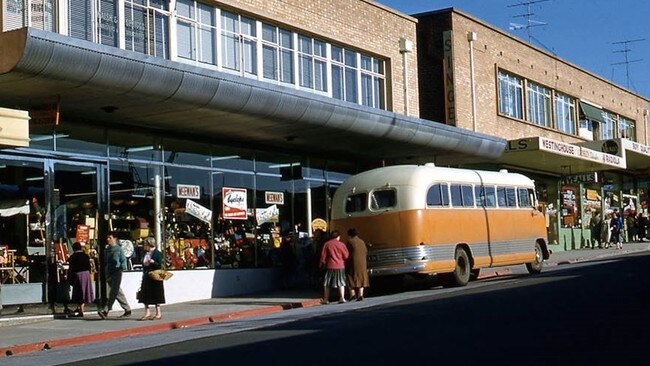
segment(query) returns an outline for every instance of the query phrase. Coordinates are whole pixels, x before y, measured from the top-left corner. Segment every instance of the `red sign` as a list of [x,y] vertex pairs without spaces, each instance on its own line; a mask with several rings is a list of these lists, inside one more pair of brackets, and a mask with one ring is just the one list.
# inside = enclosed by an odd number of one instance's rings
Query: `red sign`
[[86,243],[89,241],[90,235],[90,227],[87,225],[78,224],[76,228],[76,241],[80,243]]
[[223,219],[239,220],[243,220],[247,219],[247,189],[232,188],[222,187],[223,207]]

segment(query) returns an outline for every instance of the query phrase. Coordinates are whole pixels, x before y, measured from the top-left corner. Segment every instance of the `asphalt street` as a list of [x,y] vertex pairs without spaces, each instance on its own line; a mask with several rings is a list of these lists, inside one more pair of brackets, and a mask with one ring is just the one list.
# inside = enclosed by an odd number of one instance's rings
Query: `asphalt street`
[[151,365],[236,363],[244,365],[266,363],[330,365],[342,362],[364,364],[392,364],[409,362],[513,364],[612,365],[647,364],[644,354],[650,339],[647,289],[650,281],[650,254],[642,253],[549,269],[537,276],[517,274],[471,283],[468,287],[457,289],[435,289],[396,293],[353,303],[322,306],[257,317],[242,321],[201,326],[152,335],[133,337],[42,353],[31,354],[4,360],[17,365],[52,364],[99,365]]

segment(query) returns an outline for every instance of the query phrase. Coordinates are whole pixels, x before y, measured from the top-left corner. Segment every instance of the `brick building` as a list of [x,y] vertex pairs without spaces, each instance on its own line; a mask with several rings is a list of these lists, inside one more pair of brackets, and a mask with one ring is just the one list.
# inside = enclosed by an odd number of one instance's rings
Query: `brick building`
[[[117,231],[135,269],[139,268],[143,238],[154,235],[171,269],[207,269],[180,273],[166,287],[168,303],[260,290],[279,284],[277,249],[282,241],[291,239],[302,260],[309,254],[298,239],[310,234],[313,223],[327,222],[331,192],[350,174],[372,167],[415,158],[426,160],[446,155],[498,157],[505,147],[505,140],[419,118],[416,19],[367,0],[306,1],[82,0],[12,0],[2,1],[0,47],[0,155],[0,246],[11,255],[11,270],[2,271],[4,303],[54,301],[61,268],[66,263],[66,249],[74,240],[86,243],[89,252],[100,259],[107,230]],[[123,288],[132,301],[141,278],[139,272],[127,272]],[[192,294],[186,291],[188,282],[194,283]]]
[[507,151],[495,161],[474,158],[446,157],[437,160],[438,164],[500,168],[520,171],[537,180],[538,194],[547,214],[549,238],[553,250],[562,250],[579,248],[591,245],[590,221],[593,216],[618,210],[627,216],[642,212],[647,216],[648,173],[650,166],[650,152],[647,127],[649,100],[561,59],[545,50],[530,44],[455,8],[414,15],[418,20],[418,55],[420,90],[420,114],[422,118],[439,121],[464,129],[508,139]]

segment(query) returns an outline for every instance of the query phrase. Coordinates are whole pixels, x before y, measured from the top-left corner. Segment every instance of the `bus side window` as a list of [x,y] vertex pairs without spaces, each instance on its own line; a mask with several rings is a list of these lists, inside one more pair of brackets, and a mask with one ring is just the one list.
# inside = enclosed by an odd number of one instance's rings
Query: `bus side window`
[[477,206],[481,207],[485,207],[486,203],[485,190],[483,186],[476,185],[474,188],[475,195]]
[[506,189],[507,206],[510,207],[516,207],[516,195],[515,188],[509,187]]
[[447,184],[435,184],[428,189],[427,196],[427,206],[447,206],[449,202]]
[[396,206],[396,191],[393,189],[385,189],[381,190],[373,191],[370,196],[371,198],[371,209],[375,210],[384,209],[390,208]]
[[367,204],[367,197],[366,193],[355,194],[351,195],[346,198],[346,204],[345,209],[346,213],[361,212],[366,210]]
[[466,185],[462,185],[461,190],[462,188],[462,198],[463,206],[466,207],[474,207],[474,199],[472,186]]
[[495,188],[494,186],[484,186],[483,189],[484,189],[485,197],[485,206],[488,207],[496,207],[496,203],[497,201],[496,197]]
[[523,208],[527,208],[532,206],[532,201],[530,196],[529,195],[528,189],[524,188],[518,188],[517,192],[518,192],[519,207]]
[[461,187],[462,186],[453,184],[451,185],[450,186],[451,198],[451,202],[453,207],[461,207],[463,206],[462,201],[462,196]]
[[497,187],[497,194],[498,206],[501,207],[506,207],[506,188],[504,187]]

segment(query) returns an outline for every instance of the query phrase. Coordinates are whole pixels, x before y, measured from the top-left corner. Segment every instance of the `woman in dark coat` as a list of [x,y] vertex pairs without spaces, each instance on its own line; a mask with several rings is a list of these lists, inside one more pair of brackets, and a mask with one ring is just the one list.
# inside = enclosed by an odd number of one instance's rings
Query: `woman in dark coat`
[[348,249],[350,256],[348,260],[347,283],[350,290],[350,299],[352,300],[356,298],[357,301],[362,301],[364,298],[364,288],[369,286],[369,278],[367,268],[367,248],[365,242],[361,239],[358,236],[357,230],[353,228],[348,230]]
[[85,304],[94,302],[94,297],[90,272],[91,268],[90,257],[84,252],[80,243],[76,242],[71,246],[74,252],[69,258],[69,263],[68,276],[69,282],[72,287],[72,303],[78,304],[78,308],[75,312],[76,316],[83,317]]
[[[145,245],[146,252],[143,261],[143,275],[140,294],[139,302],[145,304],[145,314],[140,320],[156,320],[162,318],[160,305],[165,303],[164,287],[163,282],[152,279],[148,274],[152,271],[162,269],[164,258],[163,254],[156,248],[155,238],[147,238]],[[149,305],[155,305],[156,314],[152,317],[150,313]]]

